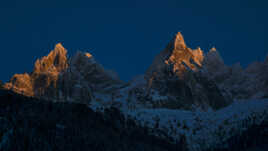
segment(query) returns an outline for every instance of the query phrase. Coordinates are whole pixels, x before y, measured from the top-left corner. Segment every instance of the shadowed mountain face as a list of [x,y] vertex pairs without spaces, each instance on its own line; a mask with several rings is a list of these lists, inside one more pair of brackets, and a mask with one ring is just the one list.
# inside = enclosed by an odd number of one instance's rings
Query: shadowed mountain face
[[239,62],[231,66],[225,65],[223,60],[218,52],[213,47],[206,55],[203,63],[207,70],[208,77],[217,83],[218,87],[220,88],[222,92],[226,93],[235,99],[256,99],[267,98],[268,94],[268,78],[267,80],[268,74],[268,63],[267,59],[262,62],[254,62],[244,69],[241,66]]
[[[148,151],[176,151],[180,150],[185,151],[190,151],[188,142],[183,134],[176,143],[171,143],[173,139],[167,134],[167,131],[155,129],[157,133],[165,136],[165,138],[160,137],[160,135],[153,136],[152,129],[138,125],[133,119],[125,117],[118,109],[114,108],[105,109],[103,113],[94,111],[87,106],[88,105],[67,102],[55,103],[48,101],[31,98],[20,95],[10,91],[0,89],[0,139],[0,151],[7,151],[64,151],[81,150],[94,151],[98,150],[107,151],[135,151],[139,150]],[[267,150],[268,137],[267,128],[267,122],[256,122],[259,118],[263,118],[254,113],[254,124],[237,134],[227,139],[221,144],[217,144],[215,148],[207,149],[198,149],[198,151],[244,151],[251,147],[259,146],[261,151]],[[251,124],[250,118],[243,120],[243,125]],[[222,134],[219,131],[219,138]],[[222,130],[223,126],[218,128]]]
[[88,104],[92,101],[104,101],[108,98],[123,106],[125,102],[133,104],[138,103],[147,108],[168,108],[177,109],[181,108],[188,109],[199,108],[206,110],[210,108],[217,109],[227,106],[235,99],[240,98],[244,99],[249,98],[262,98],[268,95],[268,79],[266,78],[268,74],[268,61],[253,63],[245,70],[238,64],[231,66],[226,66],[218,51],[213,47],[206,55],[200,48],[193,50],[187,47],[180,31],[171,41],[164,50],[157,55],[145,74],[138,80],[133,80],[127,83],[121,81],[115,72],[106,69],[100,64],[96,62],[91,54],[79,52],[71,58],[67,58],[67,51],[61,44],[57,44],[54,49],[46,56],[37,60],[32,73],[16,74],[12,77],[10,81],[4,85],[5,88],[24,95],[57,101],[71,101]]
[[181,146],[169,143],[168,140],[162,139],[149,134],[148,128],[139,126],[132,119],[126,119],[116,108],[107,109],[102,113],[95,112],[85,105],[73,103],[57,103],[25,97],[5,90],[0,90],[0,98],[1,102],[0,107],[0,151],[70,151],[74,150],[103,151],[116,151],[120,150],[127,151],[135,151],[140,150],[149,151],[153,150],[157,151],[168,150],[172,151],[181,150]]

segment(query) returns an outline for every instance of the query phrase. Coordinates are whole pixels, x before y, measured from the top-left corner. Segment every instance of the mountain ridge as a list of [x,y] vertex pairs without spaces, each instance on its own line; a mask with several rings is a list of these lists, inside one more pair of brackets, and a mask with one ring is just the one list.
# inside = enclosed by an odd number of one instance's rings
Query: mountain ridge
[[116,73],[106,69],[94,59],[90,53],[78,51],[75,55],[67,58],[67,51],[61,44],[57,44],[49,54],[37,60],[32,73],[15,74],[8,83],[2,85],[0,80],[0,96],[1,100],[0,107],[0,133],[4,135],[0,139],[0,149],[26,150],[30,148],[34,150],[69,150],[78,149],[83,150],[87,149],[104,150],[129,150],[129,145],[134,151],[147,146],[147,150],[157,149],[193,151],[244,150],[248,147],[255,147],[267,144],[268,104],[268,59],[262,62],[255,62],[243,69],[239,63],[228,67],[215,47],[206,53],[200,48],[192,49],[187,46],[180,31],[164,49],[155,58],[152,64],[144,74],[137,76],[128,82],[122,82]]
[[[162,52],[156,56],[153,62],[144,75],[144,82],[138,86],[132,87],[133,83],[130,81],[126,83],[121,80],[115,72],[105,69],[102,65],[98,63],[90,53],[85,53],[78,51],[73,57],[67,58],[67,51],[59,42],[55,47],[48,55],[36,61],[32,73],[16,74],[12,77],[10,81],[4,84],[4,88],[11,90],[24,95],[50,99],[57,101],[74,101],[80,103],[90,104],[91,101],[104,100],[105,96],[123,106],[129,101],[137,102],[147,108],[169,108],[180,109],[178,108],[190,109],[197,107],[207,111],[209,108],[216,109],[224,107],[232,103],[234,99],[242,99],[259,96],[260,98],[268,95],[265,91],[268,89],[268,79],[261,75],[268,75],[268,61],[252,64],[244,70],[238,64],[230,67],[225,64],[218,51],[213,47],[207,54],[199,47],[195,49],[188,48],[180,31],[178,32]],[[256,82],[258,86],[253,89],[244,89],[248,86],[238,87],[233,87],[242,81],[243,85],[250,85],[250,83]],[[248,79],[254,75],[256,78],[248,84]],[[244,78],[239,79],[242,73]],[[259,66],[265,70],[257,68]],[[260,83],[265,80],[264,84]]]

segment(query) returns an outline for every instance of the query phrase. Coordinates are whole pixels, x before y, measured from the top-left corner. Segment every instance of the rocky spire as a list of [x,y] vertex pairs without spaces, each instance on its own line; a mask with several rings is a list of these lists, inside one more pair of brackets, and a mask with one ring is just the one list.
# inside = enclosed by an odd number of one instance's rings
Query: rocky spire
[[[223,96],[220,91],[216,84],[207,77],[203,72],[198,72],[203,70],[204,53],[200,48],[193,50],[187,47],[181,32],[178,32],[174,39],[170,42],[168,46],[156,56],[152,64],[147,71],[145,77],[147,84],[146,88],[147,90],[145,96],[155,95],[149,92],[158,91],[160,95],[160,93],[165,93],[176,98],[181,98],[177,100],[172,101],[183,104],[186,106],[196,104],[202,104],[202,106],[210,106],[215,109],[223,107],[233,102],[227,97]],[[221,63],[221,58],[216,50],[212,49],[209,53],[208,58],[208,64],[214,67],[213,65],[219,62]],[[217,103],[213,102],[217,99]],[[168,98],[167,102],[170,103]],[[219,69],[218,65],[216,69]]]
[[54,50],[51,51],[48,55],[43,57],[35,62],[34,69],[32,73],[30,74],[27,73],[23,74],[16,74],[11,78],[10,82],[5,84],[4,88],[10,89],[18,93],[20,93],[27,96],[40,96],[44,94],[48,87],[52,85],[56,86],[56,83],[58,79],[59,73],[67,69],[68,65],[67,54],[67,50],[63,47],[61,43],[57,43],[59,44],[56,44]]
[[26,96],[33,96],[34,94],[32,85],[32,81],[30,75],[26,73],[22,74],[17,74],[13,75],[13,76],[10,80],[10,82],[5,84],[4,87],[4,88],[9,89],[17,93],[22,94]]
[[46,56],[42,58],[37,60],[35,64],[34,71],[35,73],[44,72],[60,72],[64,70],[68,67],[67,54],[67,50],[63,47],[61,43],[58,43],[52,51]]
[[224,64],[224,62],[221,56],[215,47],[212,47],[208,53],[206,54],[205,61],[207,61],[211,64],[225,65]]
[[212,52],[216,52],[218,50],[214,47],[213,47],[209,50]]
[[185,49],[186,47],[186,45],[183,37],[181,33],[182,32],[178,32],[175,37],[174,40],[174,48],[177,49]]
[[[171,42],[168,45],[160,54],[156,56],[152,64],[149,68],[146,73],[148,75],[152,75],[153,72],[161,72],[165,68],[172,68],[173,73],[177,72],[178,73],[186,71],[186,67],[187,69],[188,67],[192,70],[196,70],[196,68],[194,64],[196,64],[201,67],[201,63],[203,59],[203,54],[201,49],[194,52],[189,48],[188,49],[186,45],[183,37],[181,33],[182,32],[178,32]],[[191,63],[193,61],[196,63]]]
[[193,57],[194,55],[193,60],[200,66],[202,66],[203,61],[204,57],[204,53],[199,46],[198,48],[192,51]]

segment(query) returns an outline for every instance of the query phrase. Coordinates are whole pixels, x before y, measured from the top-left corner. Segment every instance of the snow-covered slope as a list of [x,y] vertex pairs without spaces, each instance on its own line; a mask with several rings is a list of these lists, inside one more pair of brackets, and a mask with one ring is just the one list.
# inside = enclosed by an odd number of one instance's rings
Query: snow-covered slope
[[169,136],[173,137],[174,143],[180,141],[183,137],[186,138],[186,144],[188,144],[187,148],[192,151],[197,151],[216,148],[219,148],[218,144],[223,148],[228,148],[227,140],[231,138],[232,136],[236,136],[247,130],[254,125],[260,125],[261,123],[268,122],[268,100],[248,100],[243,102],[236,102],[225,108],[221,109],[217,111],[210,111],[206,112],[198,110],[196,111],[176,110],[164,109],[146,109],[126,110],[122,109],[126,116],[131,117],[141,124],[141,125],[150,127],[153,134],[162,137],[168,137],[162,135],[161,131],[167,132]]

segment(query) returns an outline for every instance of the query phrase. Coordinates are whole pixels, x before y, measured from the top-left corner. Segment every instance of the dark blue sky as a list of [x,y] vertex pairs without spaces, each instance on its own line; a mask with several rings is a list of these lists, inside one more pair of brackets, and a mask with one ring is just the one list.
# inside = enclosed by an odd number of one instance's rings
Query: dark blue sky
[[16,1],[0,1],[0,49],[1,53],[0,58],[0,79],[6,81],[15,73],[30,72],[36,59],[48,54],[53,48],[56,43],[61,42],[68,51],[70,55],[74,54],[77,50],[87,51],[93,54],[97,61],[106,67],[117,71],[122,79],[126,80],[138,74],[142,74],[151,63],[155,55],[158,54],[178,31],[182,32],[188,46],[195,48],[199,46],[206,51],[213,46],[217,48],[228,65],[240,61],[244,66],[255,60],[262,60],[268,52],[268,28],[268,2],[264,1],[241,0],[209,1],[204,0],[200,1],[188,0],[183,1],[175,0],[167,0],[159,1],[155,0],[129,1],[125,0],[117,1],[106,1],[100,0],[96,2],[79,0],[50,2],[46,1],[26,1],[18,0]]

